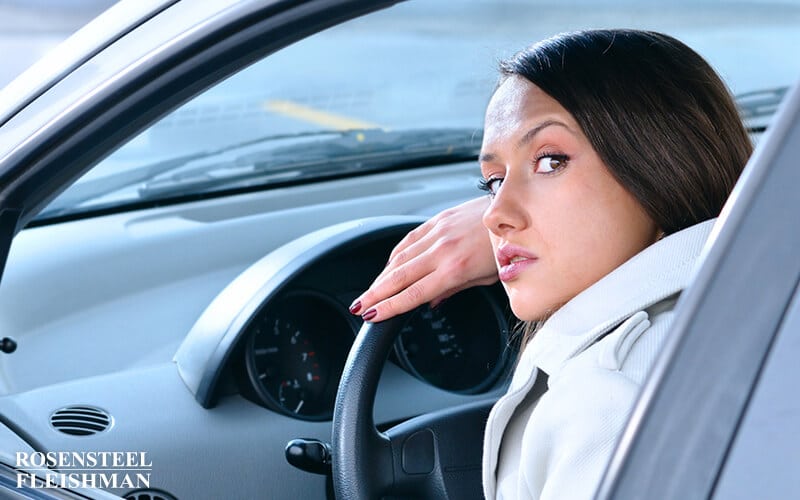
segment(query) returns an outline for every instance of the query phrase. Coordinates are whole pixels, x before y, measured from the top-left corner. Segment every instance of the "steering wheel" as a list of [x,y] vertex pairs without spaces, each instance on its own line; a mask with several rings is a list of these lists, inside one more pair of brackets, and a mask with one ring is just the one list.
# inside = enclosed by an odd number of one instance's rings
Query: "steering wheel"
[[332,464],[334,493],[339,500],[372,500],[388,496],[396,497],[448,499],[482,499],[481,468],[483,433],[488,414],[495,400],[482,401],[416,417],[390,429],[385,433],[379,432],[374,424],[373,411],[379,378],[394,341],[412,313],[408,313],[377,323],[364,323],[350,351],[339,386],[334,409],[332,432]]

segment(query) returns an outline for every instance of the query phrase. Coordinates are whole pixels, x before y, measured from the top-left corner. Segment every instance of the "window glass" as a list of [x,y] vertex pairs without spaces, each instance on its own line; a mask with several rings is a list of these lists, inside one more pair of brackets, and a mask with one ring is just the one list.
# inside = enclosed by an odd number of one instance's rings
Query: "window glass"
[[776,338],[735,439],[714,494],[714,498],[728,499],[779,498],[800,498],[800,481],[797,476],[797,466],[800,462],[800,398],[797,394],[797,384],[800,379],[800,364],[796,361],[800,355],[800,294],[796,294],[789,313]]
[[788,86],[800,75],[800,59],[790,56],[791,47],[800,46],[800,2],[632,1],[599,2],[586,0],[544,1],[504,0],[413,0],[336,27],[299,42],[246,69],[192,100],[140,134],[93,169],[43,211],[42,218],[132,203],[241,188],[267,187],[274,185],[474,158],[480,143],[483,110],[495,85],[497,61],[530,43],[561,31],[607,27],[630,27],[661,31],[680,38],[707,58],[739,96],[747,122],[761,131]]

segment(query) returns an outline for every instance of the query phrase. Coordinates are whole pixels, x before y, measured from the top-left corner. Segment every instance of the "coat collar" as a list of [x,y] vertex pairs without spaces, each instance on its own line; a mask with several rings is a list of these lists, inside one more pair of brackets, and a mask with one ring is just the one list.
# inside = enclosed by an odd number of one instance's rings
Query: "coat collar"
[[595,342],[604,334],[631,315],[683,290],[690,282],[702,251],[716,219],[712,219],[697,224],[662,239],[648,247],[572,299],[549,318],[536,334],[525,349],[515,374],[522,374],[537,366],[553,378],[566,361],[577,355]]

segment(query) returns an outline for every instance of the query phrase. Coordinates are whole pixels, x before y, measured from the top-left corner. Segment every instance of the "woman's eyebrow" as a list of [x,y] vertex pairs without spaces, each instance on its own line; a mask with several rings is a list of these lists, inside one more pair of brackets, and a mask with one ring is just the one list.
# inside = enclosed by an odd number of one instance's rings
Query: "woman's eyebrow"
[[[552,120],[547,120],[528,130],[522,138],[518,142],[516,146],[519,149],[525,146],[533,140],[537,134],[546,128],[552,126],[559,126],[565,128],[568,132],[573,133],[572,129],[567,125],[561,121],[550,119]],[[480,163],[491,163],[497,159],[497,155],[493,153],[481,153],[478,159]]]
[[495,154],[491,153],[481,153],[479,156],[478,161],[481,163],[490,163],[494,161],[497,157]]
[[547,120],[534,127],[527,131],[523,137],[518,141],[517,146],[518,150],[532,141],[536,135],[544,129],[551,126],[560,126],[566,129],[570,132],[573,132],[566,124],[560,121],[556,120]]

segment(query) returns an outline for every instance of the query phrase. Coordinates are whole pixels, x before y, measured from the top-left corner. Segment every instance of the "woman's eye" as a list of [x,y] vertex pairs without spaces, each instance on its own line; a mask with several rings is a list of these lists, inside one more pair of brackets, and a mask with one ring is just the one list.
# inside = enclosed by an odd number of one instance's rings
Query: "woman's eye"
[[480,179],[479,189],[486,192],[491,196],[494,196],[500,188],[502,184],[503,178],[493,177],[488,179]]
[[548,156],[543,156],[537,159],[535,165],[535,172],[544,174],[551,173],[562,168],[567,165],[568,157],[565,155],[546,155]]

